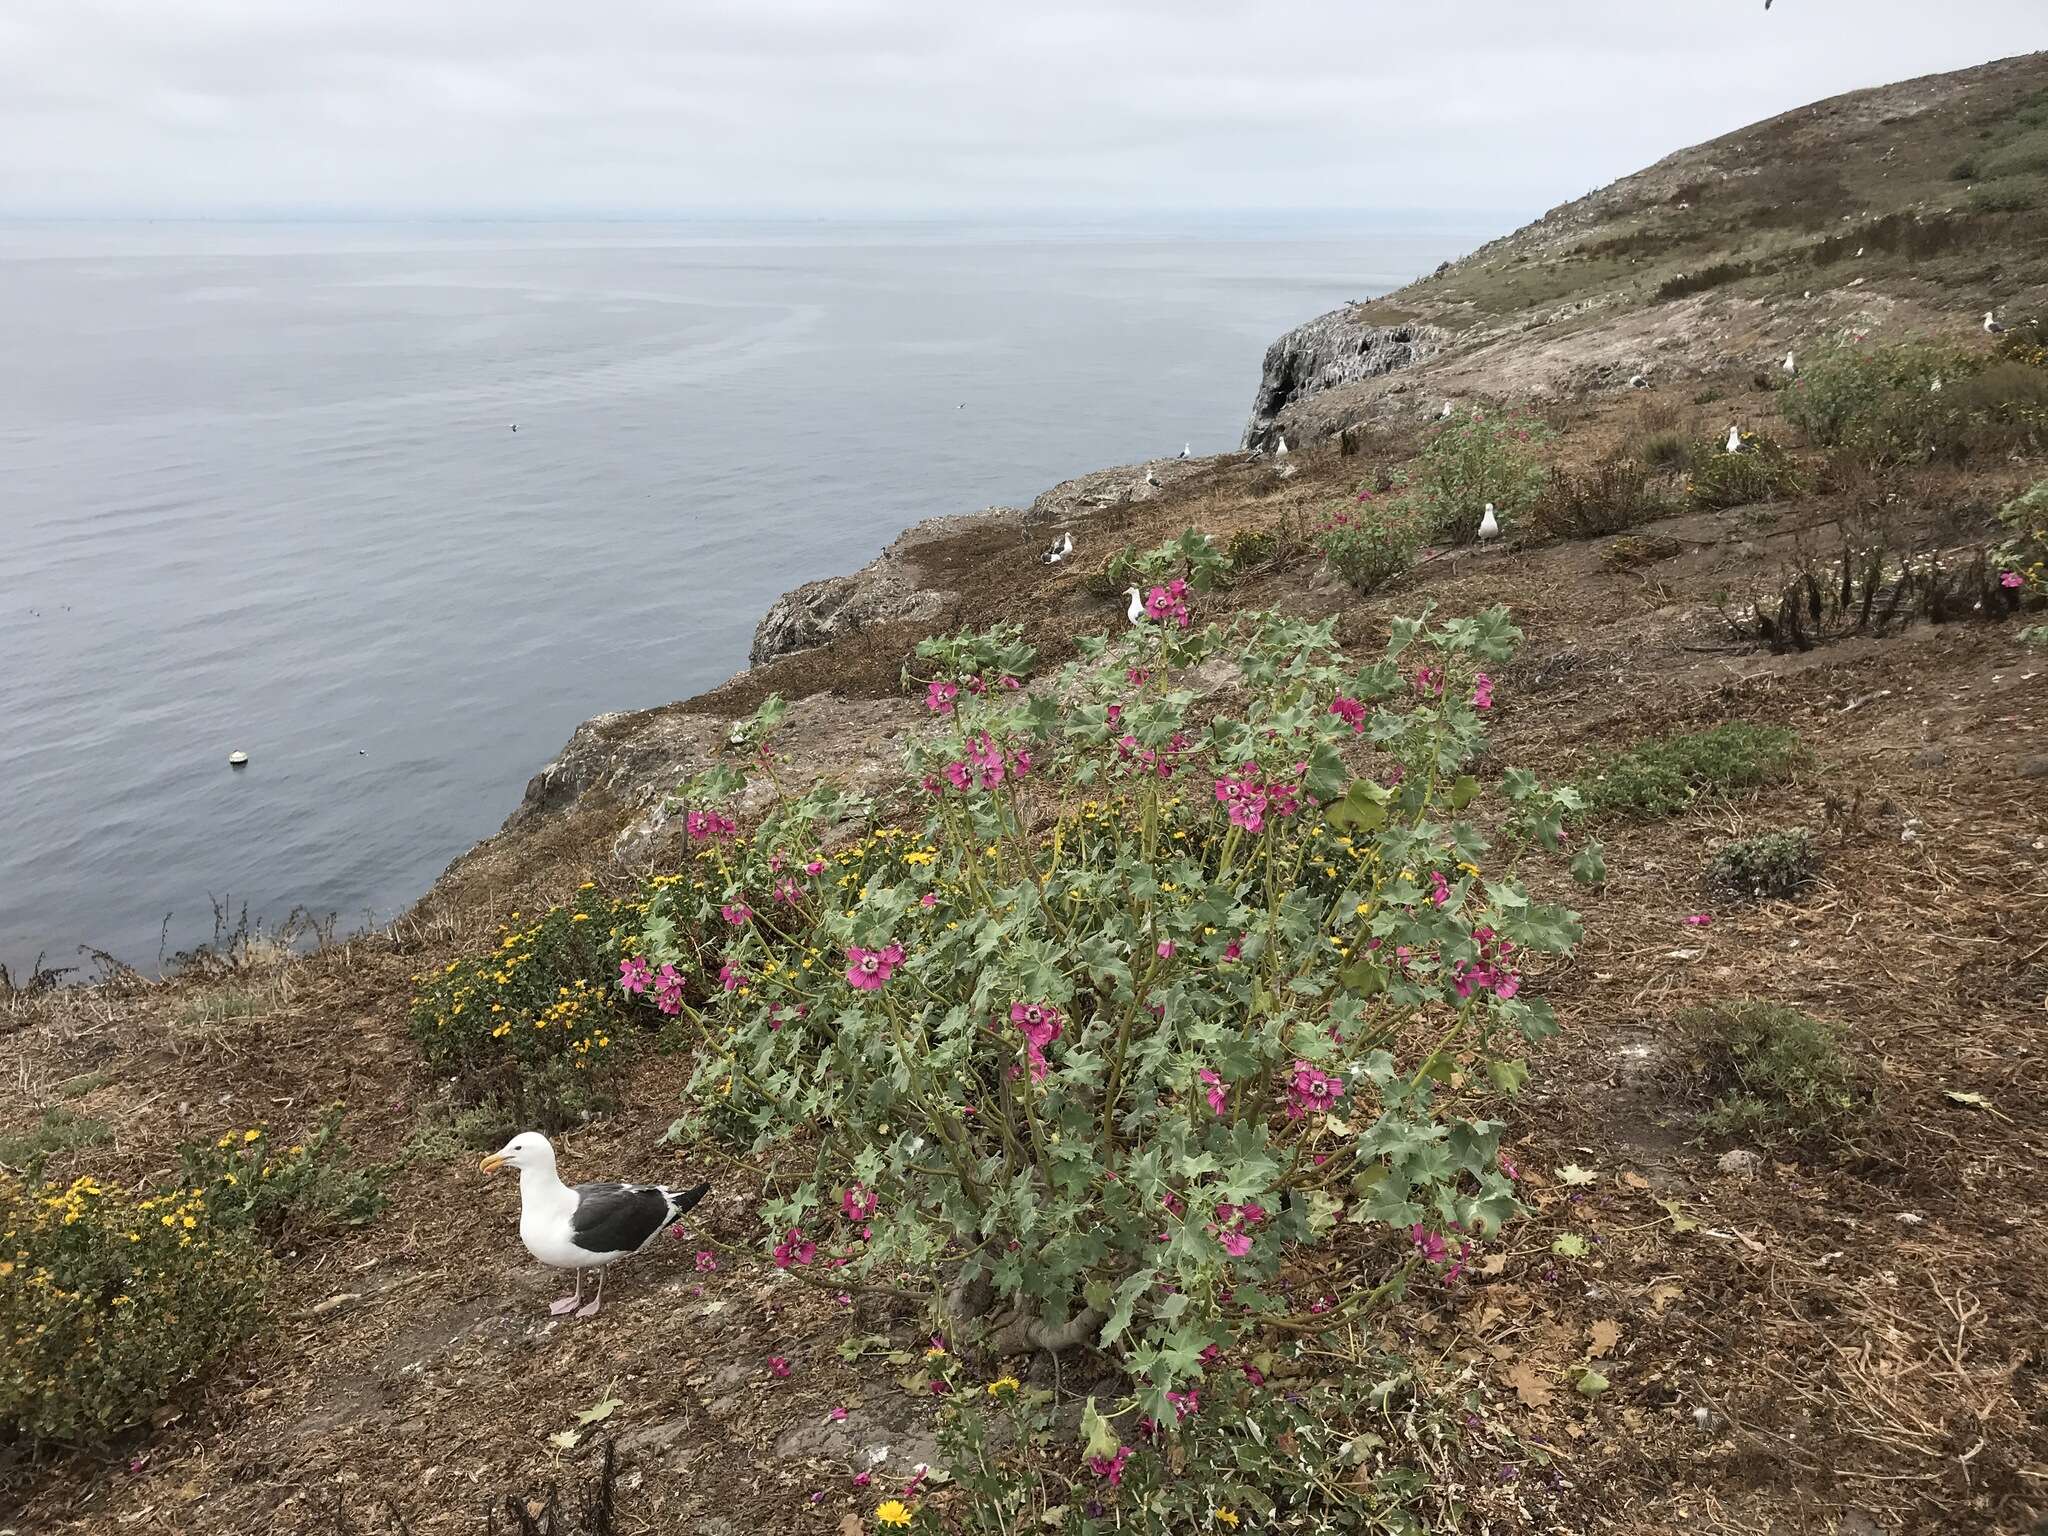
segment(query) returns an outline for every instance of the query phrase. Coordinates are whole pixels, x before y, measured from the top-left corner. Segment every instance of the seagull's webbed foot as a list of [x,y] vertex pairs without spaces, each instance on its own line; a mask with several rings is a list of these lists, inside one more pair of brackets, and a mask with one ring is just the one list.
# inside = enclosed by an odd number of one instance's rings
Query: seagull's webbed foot
[[579,1306],[580,1296],[572,1295],[560,1298],[552,1302],[549,1307],[550,1314],[554,1316],[562,1316],[575,1310]]
[[587,1319],[597,1314],[601,1304],[601,1298],[595,1298],[589,1303],[576,1310],[574,1315],[580,1319]]

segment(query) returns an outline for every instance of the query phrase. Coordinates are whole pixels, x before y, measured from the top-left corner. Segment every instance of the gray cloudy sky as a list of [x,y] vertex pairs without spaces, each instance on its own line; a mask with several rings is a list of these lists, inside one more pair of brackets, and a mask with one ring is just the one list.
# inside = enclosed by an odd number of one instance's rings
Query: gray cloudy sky
[[1834,92],[2048,46],[2044,0],[1776,0],[1632,0],[1297,0],[1285,6],[1210,0],[512,0],[0,0],[0,215],[45,213],[902,211],[1043,208],[1422,208],[1538,210],[1700,139]]

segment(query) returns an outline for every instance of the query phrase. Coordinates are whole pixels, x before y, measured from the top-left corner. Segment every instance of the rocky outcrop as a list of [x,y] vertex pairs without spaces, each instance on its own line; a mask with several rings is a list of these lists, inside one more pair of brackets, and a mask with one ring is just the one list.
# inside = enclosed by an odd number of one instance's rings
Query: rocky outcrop
[[992,508],[982,513],[929,519],[912,527],[859,571],[806,583],[776,599],[757,626],[749,656],[749,666],[759,666],[778,657],[821,646],[876,624],[900,621],[935,622],[944,616],[958,597],[918,564],[918,549],[980,523],[1006,524],[1022,515],[1010,509]]
[[1252,413],[1242,441],[1245,449],[1268,446],[1279,418],[1288,407],[1328,389],[1382,376],[1426,360],[1449,343],[1449,333],[1424,323],[1384,326],[1360,323],[1351,309],[1328,312],[1283,335],[1268,347]]

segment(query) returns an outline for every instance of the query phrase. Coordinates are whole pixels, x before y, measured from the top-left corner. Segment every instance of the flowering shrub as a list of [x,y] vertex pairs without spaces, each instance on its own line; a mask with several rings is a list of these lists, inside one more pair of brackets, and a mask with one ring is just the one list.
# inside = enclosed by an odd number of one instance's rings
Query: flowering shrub
[[1744,434],[1742,452],[1728,453],[1721,440],[1704,441],[1693,450],[1691,468],[1680,484],[1694,506],[1716,510],[1803,495],[1809,490],[1809,479],[1781,445],[1765,434]]
[[2041,480],[2003,506],[1998,514],[2008,536],[1993,554],[2002,587],[2034,599],[2048,598],[2048,479]]
[[[1467,773],[1517,630],[1501,610],[1447,623],[1402,620],[1380,660],[1349,661],[1325,625],[1251,614],[1227,628],[1160,622],[1080,642],[1082,658],[1041,690],[958,692],[936,735],[907,747],[904,785],[923,807],[917,829],[882,828],[828,854],[829,790],[783,800],[751,835],[720,848],[719,884],[669,883],[650,893],[643,963],[738,984],[685,988],[679,1011],[698,1039],[690,1101],[810,1159],[810,1175],[763,1199],[764,1239],[782,1266],[833,1287],[882,1273],[935,1277],[943,1311],[995,1352],[1091,1343],[1122,1358],[1136,1382],[1129,1413],[1173,1426],[1217,1359],[1265,1329],[1323,1329],[1398,1293],[1414,1273],[1447,1273],[1465,1243],[1491,1235],[1517,1208],[1488,1101],[1522,1080],[1516,1050],[1555,1028],[1529,972],[1576,941],[1576,916],[1528,898],[1514,872],[1530,849],[1558,849],[1577,796],[1511,771],[1486,795],[1493,831],[1471,819],[1483,787]],[[1181,669],[1224,656],[1236,661],[1245,708],[1196,724]],[[1357,1251],[1325,1304],[1291,1296],[1290,1262],[1340,1242]],[[710,809],[731,774],[684,785],[685,801]],[[760,894],[787,879],[795,899],[775,906]],[[754,915],[737,928],[718,914],[738,903]]]
[[183,1148],[180,1182],[139,1196],[112,1189],[86,1175],[61,1188],[0,1173],[0,1436],[68,1443],[95,1443],[147,1419],[152,1409],[246,1335],[255,1323],[272,1264],[260,1240],[320,1226],[360,1223],[374,1215],[380,1200],[371,1180],[335,1167],[341,1109],[335,1106],[305,1143],[279,1149],[263,1125],[229,1132],[210,1145]]
[[1783,414],[1817,443],[1846,448],[1873,464],[1892,464],[1944,460],[1954,462],[2038,445],[2048,429],[2048,373],[2015,357],[1995,358],[1968,348],[1912,342],[1872,348],[1852,339],[1816,356],[1782,393]]
[[1473,411],[1450,418],[1432,427],[1416,464],[1413,492],[1425,536],[1443,544],[1474,541],[1484,504],[1494,503],[1501,526],[1509,528],[1515,515],[1527,510],[1543,487],[1545,474],[1540,451],[1555,436],[1543,422],[1526,414]]
[[523,1124],[551,1130],[573,1122],[578,1110],[603,1097],[606,1078],[625,1057],[632,1036],[621,1028],[620,956],[625,939],[636,938],[645,903],[606,898],[585,884],[571,905],[553,908],[522,927],[504,926],[498,946],[485,956],[451,961],[440,971],[416,977],[410,1031],[431,1068],[455,1075],[467,1100],[499,1104]]
[[1396,496],[1367,489],[1359,493],[1354,503],[1329,513],[1315,528],[1316,544],[1331,568],[1360,594],[1376,590],[1407,570],[1420,540],[1413,509],[1402,504]]

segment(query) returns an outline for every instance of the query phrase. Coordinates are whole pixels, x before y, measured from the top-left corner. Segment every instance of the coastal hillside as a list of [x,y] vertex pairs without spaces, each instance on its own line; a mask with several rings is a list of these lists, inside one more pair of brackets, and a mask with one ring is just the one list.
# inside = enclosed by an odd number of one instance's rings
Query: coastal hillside
[[[2048,60],[2043,53],[1822,102],[1674,155],[1382,298],[1306,322],[1268,351],[1241,453],[1105,468],[1010,508],[920,524],[860,571],[795,590],[762,617],[750,668],[704,696],[589,720],[403,921],[302,954],[232,931],[168,979],[0,989],[15,1069],[0,1086],[0,1474],[24,1532],[749,1531],[2017,1532],[2048,1516],[2048,1185]],[[612,1267],[594,1316],[549,1311],[570,1283],[521,1248],[518,1188],[478,1167],[518,1130],[549,1132],[565,1178],[710,1187],[645,1253]]]

